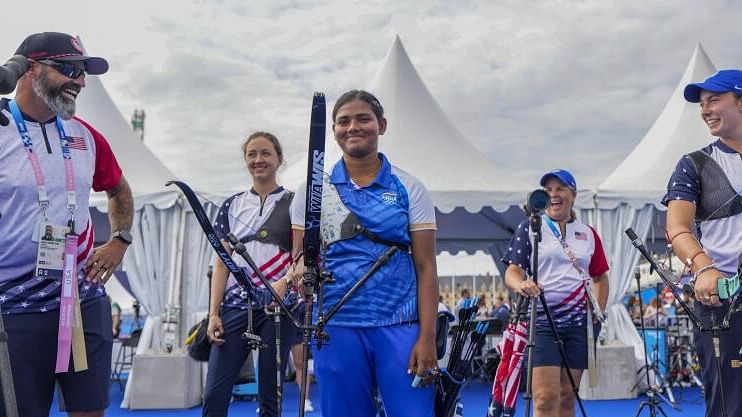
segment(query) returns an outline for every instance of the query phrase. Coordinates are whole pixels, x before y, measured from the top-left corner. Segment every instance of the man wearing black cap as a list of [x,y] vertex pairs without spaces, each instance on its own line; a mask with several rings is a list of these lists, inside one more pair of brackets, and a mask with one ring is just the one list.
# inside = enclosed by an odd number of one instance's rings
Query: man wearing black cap
[[[694,307],[699,318],[709,326],[711,316],[715,317],[715,325],[719,326],[730,308],[729,300],[720,299],[718,280],[735,275],[742,252],[742,133],[742,70],[721,70],[701,83],[688,84],[684,91],[686,101],[700,104],[700,113],[711,134],[718,139],[702,149],[682,157],[670,179],[667,193],[661,201],[668,206],[667,221],[668,238],[675,252],[686,264],[693,274],[696,303]],[[722,416],[721,386],[723,385],[727,416],[742,416],[742,340],[742,311],[731,314],[730,331],[722,333],[720,339],[721,373],[723,381],[719,379],[711,334],[694,332],[705,390],[706,416]],[[738,309],[741,305],[737,301],[732,308]]]
[[[131,240],[133,201],[131,191],[105,138],[85,121],[74,116],[76,98],[85,85],[85,75],[104,74],[109,68],[104,58],[85,56],[75,37],[63,33],[45,32],[28,36],[15,53],[28,58],[29,68],[18,82],[15,100],[0,100],[0,110],[10,121],[8,126],[0,127],[0,222],[0,302],[9,338],[9,352],[20,416],[48,416],[56,382],[59,387],[67,410],[71,416],[101,416],[107,406],[112,342],[110,309],[103,286],[120,263]],[[93,250],[94,236],[88,206],[91,189],[107,193],[112,237],[104,244]],[[64,239],[44,240],[43,235],[49,229]]]

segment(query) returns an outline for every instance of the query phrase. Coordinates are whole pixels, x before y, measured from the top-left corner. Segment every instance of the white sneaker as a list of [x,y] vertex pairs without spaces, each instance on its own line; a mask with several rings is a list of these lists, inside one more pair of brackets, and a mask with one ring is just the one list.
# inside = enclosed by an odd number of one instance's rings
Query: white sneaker
[[311,401],[312,400],[306,399],[304,407],[304,411],[307,412],[314,412],[315,410]]

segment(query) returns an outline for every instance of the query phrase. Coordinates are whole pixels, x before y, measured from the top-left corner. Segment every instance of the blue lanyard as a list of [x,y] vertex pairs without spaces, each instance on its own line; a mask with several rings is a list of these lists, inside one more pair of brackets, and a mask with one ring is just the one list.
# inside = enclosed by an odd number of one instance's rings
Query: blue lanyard
[[548,226],[555,236],[561,242],[565,241],[564,240],[559,230],[555,224],[548,216],[544,215],[545,220]]
[[[37,185],[39,205],[46,217],[46,209],[49,204],[49,200],[43,175],[38,158],[33,149],[33,142],[16,100],[9,101],[9,107],[18,130],[20,138],[27,153],[28,158],[32,166]],[[73,218],[76,205],[76,197],[74,181],[74,173],[71,155],[68,144],[68,140],[62,123],[59,117],[55,117],[55,123],[58,131],[65,168],[67,195],[67,206],[70,213],[70,218]]]

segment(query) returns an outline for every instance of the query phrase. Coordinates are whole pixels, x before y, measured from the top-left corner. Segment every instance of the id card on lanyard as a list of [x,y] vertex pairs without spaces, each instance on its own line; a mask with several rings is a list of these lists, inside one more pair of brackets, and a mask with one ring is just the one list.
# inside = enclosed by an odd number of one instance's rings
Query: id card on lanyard
[[[38,242],[37,263],[36,273],[42,272],[51,279],[61,279],[61,290],[56,373],[69,372],[70,355],[74,355],[74,367],[76,372],[87,369],[86,356],[78,290],[77,274],[78,270],[77,259],[78,238],[74,230],[74,215],[76,204],[75,181],[71,155],[62,123],[58,117],[55,120],[59,136],[65,170],[67,203],[69,218],[67,227],[52,225],[46,212],[50,202],[43,173],[24,119],[15,100],[10,100],[9,107],[33,171],[37,186],[40,217],[36,227],[32,234],[32,240]],[[58,255],[62,255],[61,262]]]

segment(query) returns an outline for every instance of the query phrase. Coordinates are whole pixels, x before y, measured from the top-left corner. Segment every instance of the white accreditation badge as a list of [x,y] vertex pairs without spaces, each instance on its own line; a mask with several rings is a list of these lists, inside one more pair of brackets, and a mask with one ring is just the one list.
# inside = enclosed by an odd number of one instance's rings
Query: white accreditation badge
[[36,276],[45,278],[62,280],[63,272],[63,265],[65,241],[65,237],[69,230],[66,226],[55,225],[45,222],[40,225],[38,233],[38,247],[36,265]]
[[49,219],[44,215],[40,214],[37,218],[32,232],[31,240],[34,242],[39,242],[40,235],[42,234],[45,228],[45,223],[49,223]]

